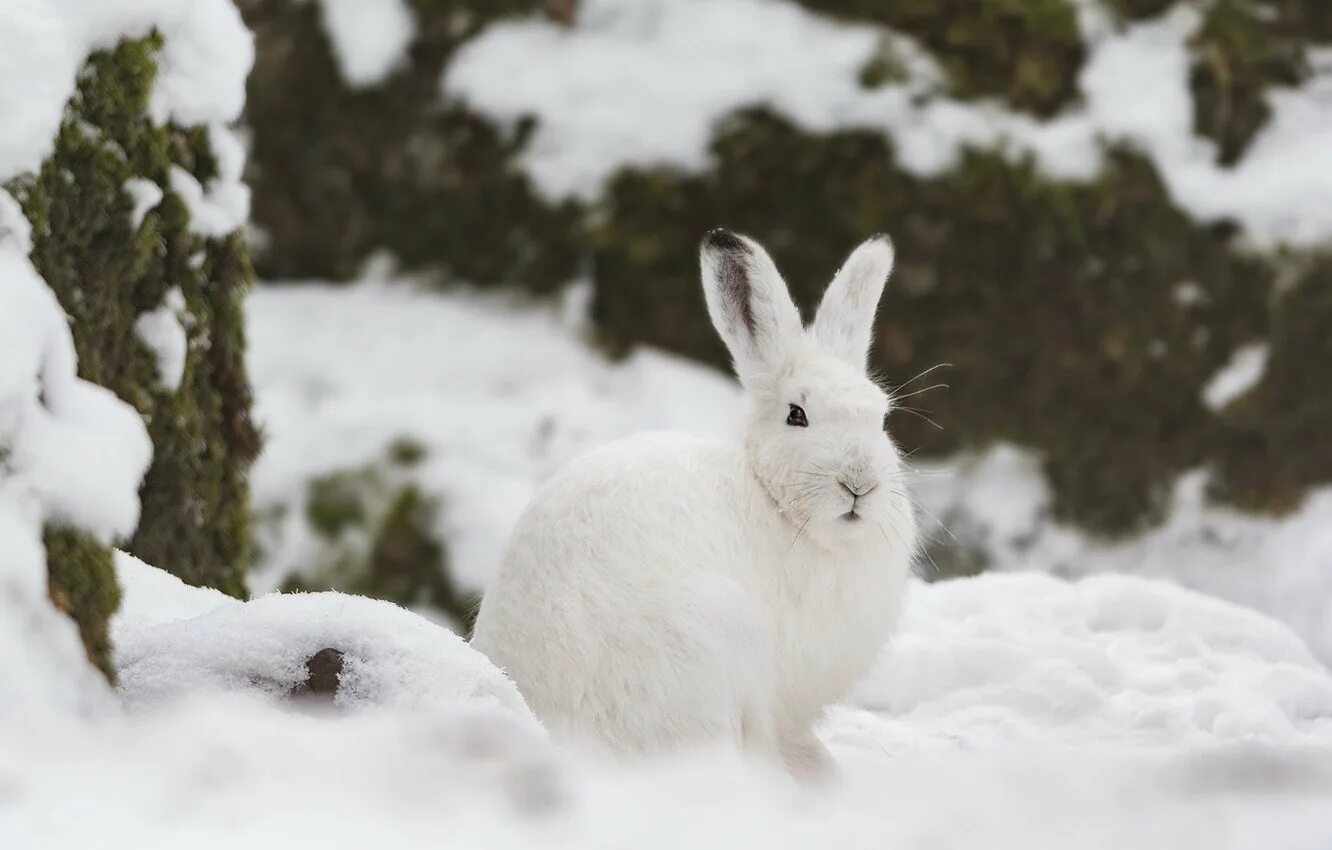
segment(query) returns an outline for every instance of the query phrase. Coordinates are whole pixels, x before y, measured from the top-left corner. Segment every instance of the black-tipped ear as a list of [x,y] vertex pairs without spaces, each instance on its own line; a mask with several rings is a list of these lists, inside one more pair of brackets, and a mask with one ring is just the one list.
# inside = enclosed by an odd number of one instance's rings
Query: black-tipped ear
[[880,234],[873,237],[856,248],[831,282],[820,303],[813,325],[815,338],[834,354],[859,368],[865,368],[871,342],[874,321],[881,295],[894,264],[894,246],[886,235]]
[[700,245],[700,257],[705,298],[711,319],[734,359],[737,374],[743,382],[778,365],[782,352],[798,340],[802,332],[801,319],[784,282],[767,252],[754,240],[719,228],[707,234]]

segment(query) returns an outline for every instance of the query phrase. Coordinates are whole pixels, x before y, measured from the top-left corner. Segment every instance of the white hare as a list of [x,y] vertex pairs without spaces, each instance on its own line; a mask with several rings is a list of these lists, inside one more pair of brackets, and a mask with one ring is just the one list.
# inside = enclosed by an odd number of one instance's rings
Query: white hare
[[890,240],[877,236],[857,248],[830,284],[808,329],[765,249],[745,237],[714,230],[701,245],[702,282],[711,319],[730,351],[750,404],[743,435],[733,442],[715,442],[672,433],[643,434],[601,447],[571,462],[544,485],[514,529],[498,578],[483,598],[473,644],[512,676],[534,711],[557,736],[591,739],[622,753],[650,753],[722,739],[749,750],[778,755],[795,772],[818,772],[831,763],[812,726],[871,666],[894,627],[916,543],[915,515],[903,489],[903,460],[884,428],[891,400],[865,373],[873,321],[894,257]]

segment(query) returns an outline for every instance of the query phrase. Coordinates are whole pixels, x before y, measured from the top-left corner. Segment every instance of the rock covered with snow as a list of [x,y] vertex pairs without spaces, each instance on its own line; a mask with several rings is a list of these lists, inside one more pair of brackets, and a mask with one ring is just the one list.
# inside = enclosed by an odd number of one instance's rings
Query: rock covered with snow
[[539,728],[513,683],[453,632],[388,602],[338,593],[273,594],[243,603],[211,590],[188,587],[169,575],[121,553],[117,565],[127,602],[114,621],[120,696],[137,709],[174,700],[229,693],[250,693],[278,699],[291,695],[308,679],[308,661],[325,648],[340,651],[342,664],[335,697],[337,707],[445,711],[503,720],[534,734]]
[[52,711],[60,713],[85,710],[105,696],[86,663],[73,623],[56,612],[49,603],[42,530],[49,523],[87,530],[105,541],[131,533],[139,517],[138,485],[151,457],[151,446],[139,415],[105,389],[77,378],[74,345],[60,305],[28,259],[27,225],[13,199],[0,189],[0,677],[9,696],[0,704],[0,719]]

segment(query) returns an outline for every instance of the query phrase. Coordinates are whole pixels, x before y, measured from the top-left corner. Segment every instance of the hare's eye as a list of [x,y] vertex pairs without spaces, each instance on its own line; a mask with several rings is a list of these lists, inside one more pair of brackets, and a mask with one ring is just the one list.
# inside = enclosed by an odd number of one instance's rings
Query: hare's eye
[[804,410],[799,405],[793,404],[789,404],[789,413],[786,421],[788,425],[799,427],[808,427],[808,421]]

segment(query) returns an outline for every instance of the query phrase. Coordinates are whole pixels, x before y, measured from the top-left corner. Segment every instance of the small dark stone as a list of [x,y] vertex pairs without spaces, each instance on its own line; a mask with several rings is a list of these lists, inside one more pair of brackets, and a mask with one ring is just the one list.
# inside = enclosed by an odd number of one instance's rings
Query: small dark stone
[[343,668],[343,652],[332,648],[326,648],[319,651],[306,662],[307,679],[293,690],[293,696],[321,697],[331,699],[336,695],[340,676]]

